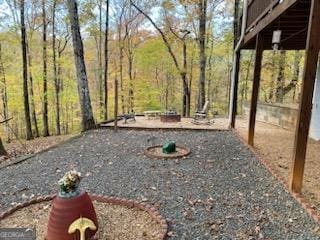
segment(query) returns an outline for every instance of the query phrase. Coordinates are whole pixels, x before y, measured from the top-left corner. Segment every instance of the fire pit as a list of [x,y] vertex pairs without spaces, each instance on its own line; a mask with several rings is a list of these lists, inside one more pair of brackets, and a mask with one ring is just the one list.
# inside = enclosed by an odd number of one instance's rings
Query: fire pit
[[176,113],[178,112],[172,111],[171,110],[166,112],[165,113],[160,115],[160,121],[163,122],[181,122],[181,115],[179,114]]
[[191,153],[190,149],[189,149],[185,147],[179,146],[178,147],[174,141],[170,141],[163,145],[157,145],[146,148],[144,152],[146,156],[151,157],[149,158],[168,159],[173,159],[182,158],[187,156]]

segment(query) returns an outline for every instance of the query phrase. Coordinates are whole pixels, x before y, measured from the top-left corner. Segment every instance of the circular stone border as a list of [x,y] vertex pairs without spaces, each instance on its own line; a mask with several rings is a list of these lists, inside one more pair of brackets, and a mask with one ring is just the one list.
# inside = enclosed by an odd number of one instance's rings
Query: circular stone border
[[145,155],[151,158],[164,159],[176,159],[185,157],[189,155],[190,155],[191,151],[189,148],[183,147],[177,145],[176,148],[177,149],[182,149],[187,152],[186,153],[182,153],[174,155],[167,154],[159,155],[155,154],[152,152],[151,151],[152,149],[161,148],[162,150],[162,145],[154,145],[156,146],[152,146],[145,149],[144,152]]
[[[92,201],[94,201],[111,204],[116,205],[121,205],[130,208],[136,208],[140,210],[148,212],[153,220],[160,224],[162,229],[160,234],[158,235],[159,239],[163,240],[167,240],[168,225],[166,220],[154,206],[136,201],[122,198],[114,197],[109,197],[101,195],[93,194],[89,194]],[[0,214],[0,221],[4,219],[15,212],[23,208],[27,207],[31,205],[48,201],[52,201],[56,196],[56,194],[52,194],[54,195],[49,195],[37,197],[23,203],[20,203]]]

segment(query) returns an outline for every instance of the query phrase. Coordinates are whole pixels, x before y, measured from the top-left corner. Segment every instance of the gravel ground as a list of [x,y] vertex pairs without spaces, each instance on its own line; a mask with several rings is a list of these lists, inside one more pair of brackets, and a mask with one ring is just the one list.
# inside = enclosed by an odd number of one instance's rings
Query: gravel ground
[[[286,129],[273,125],[261,122],[257,122],[255,128],[255,132],[254,147],[261,156],[272,165],[275,170],[283,177],[289,181],[290,171],[292,163],[295,135],[295,128],[290,129]],[[320,165],[319,157],[320,153],[320,142],[309,138],[308,141],[307,150],[304,173],[304,177],[302,193],[305,198],[320,212],[320,177],[319,173]],[[244,118],[238,118],[236,124],[236,129],[243,138],[247,140],[248,130],[248,119]]]
[[[264,168],[231,132],[211,132],[181,131],[175,132],[129,131],[121,130],[115,133],[111,130],[100,130],[90,132],[83,136],[49,151],[39,154],[23,163],[0,170],[0,188],[2,193],[0,197],[0,206],[3,211],[15,202],[22,202],[26,198],[39,194],[53,193],[57,191],[56,181],[62,176],[64,172],[74,168],[82,172],[85,177],[82,183],[82,187],[92,193],[123,197],[145,201],[155,204],[170,223],[170,239],[180,240],[243,239],[270,239],[307,240],[320,239],[319,227],[304,211],[286,191]],[[191,148],[192,154],[185,159],[177,160],[161,160],[149,159],[143,155],[144,148],[151,145],[160,144],[168,140],[176,140],[178,144]]]

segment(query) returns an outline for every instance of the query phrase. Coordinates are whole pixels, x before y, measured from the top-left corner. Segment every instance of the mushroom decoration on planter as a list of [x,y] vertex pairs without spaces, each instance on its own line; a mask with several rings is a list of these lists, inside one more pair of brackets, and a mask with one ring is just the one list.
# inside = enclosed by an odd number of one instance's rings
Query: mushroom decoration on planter
[[71,171],[65,174],[63,178],[59,180],[60,191],[58,195],[54,198],[49,218],[47,233],[47,240],[89,240],[93,238],[98,228],[98,224],[96,214],[91,200],[87,192],[79,189],[79,185],[81,180],[81,176],[79,172]]

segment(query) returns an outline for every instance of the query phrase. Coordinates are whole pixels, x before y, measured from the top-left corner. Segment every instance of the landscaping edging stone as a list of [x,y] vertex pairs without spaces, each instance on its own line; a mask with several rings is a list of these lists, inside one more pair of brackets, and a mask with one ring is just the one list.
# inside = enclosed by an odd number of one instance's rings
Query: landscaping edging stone
[[302,207],[310,216],[316,223],[320,224],[320,214],[305,197],[302,196],[302,194],[296,193],[289,190],[289,188],[287,180],[282,176],[281,176],[275,168],[259,154],[255,148],[247,144],[247,143],[241,135],[234,129],[232,131],[239,139],[253,154],[265,167],[285,188],[290,194]]
[[[94,201],[111,204],[125,206],[129,208],[135,208],[144,211],[148,212],[152,218],[159,224],[161,225],[161,232],[158,237],[162,240],[167,240],[168,225],[166,220],[154,206],[133,200],[129,200],[124,198],[112,197],[94,194],[89,194],[92,201]],[[48,201],[52,201],[56,196],[56,194],[52,194],[54,195],[49,195],[37,197],[23,203],[20,203],[11,208],[4,212],[0,213],[0,221],[4,219],[15,212],[23,208],[30,206],[30,205]]]
[[191,150],[188,148],[180,146],[176,146],[176,148],[178,148],[182,149],[186,151],[186,153],[178,155],[162,154],[164,155],[157,155],[150,152],[150,149],[157,148],[162,148],[162,145],[154,145],[156,146],[152,146],[145,149],[144,152],[145,155],[151,158],[162,159],[177,159],[186,157],[191,154]]
[[[165,132],[174,131],[189,131],[208,132],[230,132],[230,130],[226,128],[227,129],[214,129],[196,128],[190,128],[192,127],[184,128],[180,128],[176,127],[176,128],[171,127],[166,128],[156,127],[153,128],[149,127],[141,127],[123,126],[119,126],[118,125],[117,130],[125,130],[144,131],[167,131]],[[99,124],[98,128],[105,129],[114,129],[114,126],[108,126],[103,124]]]
[[76,139],[81,137],[85,135],[85,132],[83,132],[75,135],[65,140],[58,143],[52,145],[47,148],[41,150],[35,153],[31,153],[23,155],[16,157],[11,160],[4,161],[4,162],[0,164],[0,169],[1,169],[14,165],[19,164],[37,155],[54,149],[64,144],[71,142]]
[[17,164],[18,164],[29,159],[30,158],[34,157],[36,155],[34,154],[26,154],[21,156],[11,159],[13,160],[7,160],[0,164],[0,169],[10,166]]

